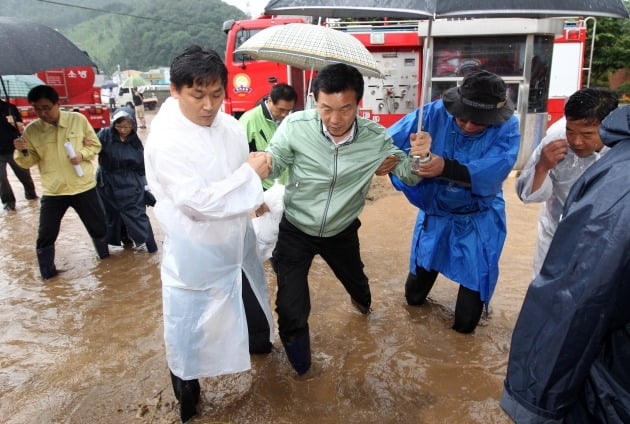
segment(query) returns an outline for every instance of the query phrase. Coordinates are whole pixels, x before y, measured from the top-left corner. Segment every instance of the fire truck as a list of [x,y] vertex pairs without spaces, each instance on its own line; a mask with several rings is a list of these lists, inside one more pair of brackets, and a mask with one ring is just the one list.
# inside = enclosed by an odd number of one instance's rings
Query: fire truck
[[[107,105],[102,103],[101,98],[100,87],[95,85],[95,68],[87,66],[77,66],[73,67],[46,70],[35,74],[44,84],[54,87],[59,95],[59,103],[62,110],[75,111],[83,114],[95,130],[110,126],[110,113]],[[36,119],[37,115],[24,96],[10,99],[18,108],[25,125]]]
[[[587,28],[585,20],[566,21],[555,19],[532,19],[505,18],[501,19],[477,19],[435,20],[429,28],[428,21],[398,21],[344,22],[330,19],[326,25],[353,35],[372,53],[385,78],[365,77],[365,90],[359,113],[363,116],[388,127],[421,104],[439,98],[442,92],[458,84],[468,72],[484,69],[500,75],[506,82],[509,94],[517,108],[516,114],[521,120],[522,147],[518,162],[523,162],[540,139],[547,126],[562,116],[565,98],[582,87],[582,79]],[[309,18],[264,16],[255,19],[225,22],[223,29],[227,35],[225,61],[229,73],[228,88],[223,109],[236,117],[255,106],[275,83],[290,83],[302,97],[297,104],[303,108],[304,87],[308,87],[309,72],[278,63],[256,60],[246,55],[234,53],[235,49],[256,33],[269,26],[297,22],[308,22]],[[427,40],[431,40],[431,53],[424,64],[424,51],[429,45]]]

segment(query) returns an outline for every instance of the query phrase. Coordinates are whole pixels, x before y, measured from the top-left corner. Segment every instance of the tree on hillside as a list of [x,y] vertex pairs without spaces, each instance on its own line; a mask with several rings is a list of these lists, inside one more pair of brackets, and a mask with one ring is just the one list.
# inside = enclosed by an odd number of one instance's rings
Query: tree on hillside
[[[616,70],[630,66],[630,20],[626,19],[604,18],[599,18],[596,25],[595,44],[593,52],[593,58],[591,76],[591,85],[601,85],[606,86],[608,83],[608,74]],[[591,42],[591,34],[589,33],[587,44],[590,50]],[[591,55],[589,50],[586,55]]]
[[159,66],[167,66],[176,55],[191,44],[197,44],[203,47],[213,49],[223,56],[226,37],[222,30],[223,21],[230,19],[240,19],[245,17],[243,12],[218,0],[200,2],[193,0],[174,2],[161,0],[139,8],[138,13],[164,19],[165,22],[144,21],[127,18],[129,23],[123,27],[120,34],[121,46],[111,53],[116,57],[109,57],[108,64],[119,63],[123,60],[138,69],[147,69]]

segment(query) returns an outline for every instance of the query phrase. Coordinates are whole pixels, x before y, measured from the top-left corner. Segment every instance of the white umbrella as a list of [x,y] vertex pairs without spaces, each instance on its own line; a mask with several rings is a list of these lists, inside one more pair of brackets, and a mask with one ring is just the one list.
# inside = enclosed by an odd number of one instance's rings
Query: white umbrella
[[365,76],[381,78],[382,75],[372,54],[354,37],[346,33],[323,26],[301,23],[291,23],[286,25],[278,25],[269,27],[257,33],[241,45],[235,52],[249,55],[253,58],[287,64],[298,68],[319,70],[330,64],[339,63],[347,64],[355,67]]

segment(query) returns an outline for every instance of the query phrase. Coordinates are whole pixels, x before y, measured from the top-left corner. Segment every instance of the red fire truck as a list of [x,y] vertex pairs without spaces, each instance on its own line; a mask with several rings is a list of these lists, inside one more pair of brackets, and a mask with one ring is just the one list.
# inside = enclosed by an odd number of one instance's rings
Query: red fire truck
[[[55,88],[59,96],[59,102],[62,109],[81,113],[88,119],[95,131],[110,125],[110,115],[108,107],[101,100],[100,86],[95,86],[95,69],[87,66],[76,66],[39,72],[36,75],[42,82]],[[30,106],[26,97],[11,98],[12,103],[16,104],[26,125],[37,118],[34,109]]]
[[[564,24],[556,20],[543,30],[537,27],[528,31],[522,29],[524,20],[505,19],[492,21],[492,26],[469,20],[437,21],[433,24],[434,50],[432,59],[431,96],[428,100],[439,97],[441,92],[459,82],[466,72],[477,69],[486,69],[501,75],[512,90],[512,98],[517,102],[530,113],[547,112],[546,120],[550,123],[561,118],[565,99],[582,86],[582,78],[586,37],[586,24],[582,19]],[[421,33],[422,21],[383,21],[379,22],[328,22],[329,26],[348,32],[360,41],[372,52],[384,75],[384,79],[366,77],[366,89],[359,113],[388,127],[416,107],[422,93],[423,46],[426,39]],[[259,31],[270,26],[296,22],[306,22],[306,18],[261,16],[254,20],[226,21],[223,28],[227,35],[225,60],[229,73],[228,90],[224,107],[226,112],[237,116],[250,109],[268,92],[273,84],[283,82],[292,84],[302,97],[309,77],[307,72],[281,64],[259,60],[233,52],[245,41]],[[298,105],[304,105],[300,98]]]

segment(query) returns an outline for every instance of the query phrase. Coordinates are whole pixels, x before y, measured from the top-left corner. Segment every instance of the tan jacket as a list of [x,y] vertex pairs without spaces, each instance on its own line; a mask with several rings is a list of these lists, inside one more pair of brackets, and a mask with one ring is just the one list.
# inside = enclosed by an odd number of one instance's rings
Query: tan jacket
[[[60,111],[59,125],[55,126],[38,119],[27,126],[23,134],[27,142],[28,155],[24,156],[18,149],[14,153],[14,159],[23,168],[29,168],[37,164],[39,169],[43,194],[51,196],[62,195],[72,195],[82,193],[96,186],[95,171],[92,161],[96,158],[101,149],[101,144],[89,122],[82,114],[75,112]],[[80,165],[83,170],[83,176],[79,177],[68,157],[64,145],[65,141],[70,141],[75,151],[82,154],[83,160]],[[87,144],[83,140],[88,140]]]

